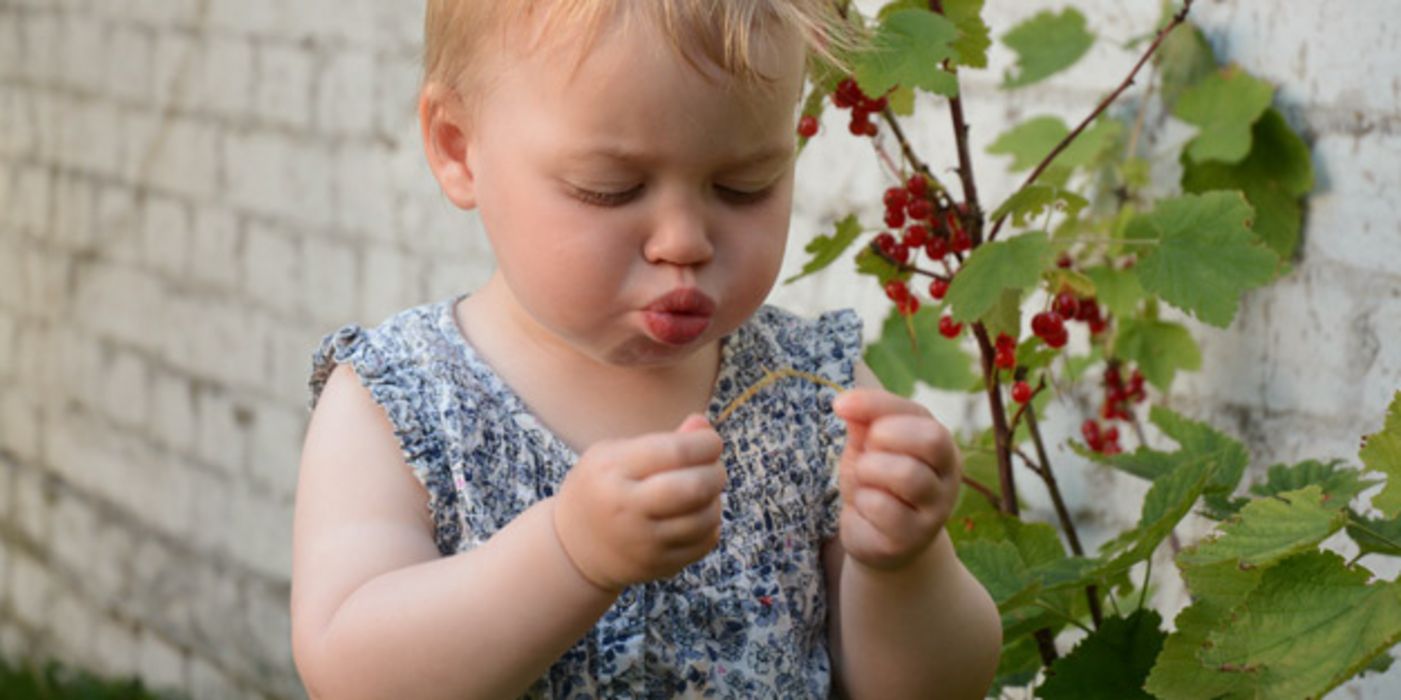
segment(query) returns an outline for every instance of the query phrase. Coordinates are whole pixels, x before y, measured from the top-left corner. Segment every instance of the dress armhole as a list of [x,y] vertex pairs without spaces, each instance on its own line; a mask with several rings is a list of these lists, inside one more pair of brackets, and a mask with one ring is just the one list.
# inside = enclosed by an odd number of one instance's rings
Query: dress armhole
[[424,414],[433,389],[411,363],[387,361],[396,354],[392,348],[381,346],[374,341],[393,342],[392,339],[374,338],[359,325],[345,325],[324,338],[312,357],[312,371],[308,385],[311,395],[307,408],[314,409],[331,374],[338,364],[348,363],[374,400],[386,413],[405,460],[414,476],[422,483],[429,496],[426,506],[435,523],[435,539],[443,554],[451,553],[455,543],[444,541],[449,532],[443,526],[451,508],[448,502],[452,487],[452,480],[446,468],[441,437],[434,432]]

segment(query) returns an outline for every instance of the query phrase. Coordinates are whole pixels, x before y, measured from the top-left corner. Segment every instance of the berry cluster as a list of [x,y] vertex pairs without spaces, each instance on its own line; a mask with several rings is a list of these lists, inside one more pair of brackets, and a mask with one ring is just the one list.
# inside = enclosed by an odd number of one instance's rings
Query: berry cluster
[[1118,430],[1111,422],[1115,420],[1131,421],[1134,417],[1130,410],[1130,405],[1144,401],[1146,397],[1143,374],[1137,369],[1133,370],[1127,383],[1124,382],[1122,371],[1117,364],[1111,363],[1106,369],[1104,375],[1104,400],[1101,405],[1100,416],[1104,421],[1103,427],[1094,418],[1086,419],[1081,427],[1083,437],[1091,450],[1108,455],[1117,454],[1122,451],[1118,443]]
[[1082,423],[1081,430],[1082,436],[1092,451],[1108,455],[1118,454],[1123,451],[1118,442],[1119,434],[1117,427],[1107,423],[1103,429],[1094,419],[1087,419]]
[[1108,322],[1103,316],[1099,306],[1093,297],[1079,298],[1071,291],[1062,291],[1056,295],[1049,310],[1040,312],[1033,316],[1031,323],[1032,332],[1044,341],[1047,346],[1056,349],[1063,347],[1069,339],[1065,323],[1071,320],[1081,321],[1087,324],[1092,335],[1099,334],[1107,328]]
[[873,98],[863,93],[853,78],[848,77],[841,81],[832,95],[834,104],[841,109],[851,109],[851,119],[849,125],[849,132],[857,136],[874,136],[879,132],[876,123],[871,120],[871,115],[884,111],[888,104],[888,99],[884,96]]
[[994,364],[997,368],[1010,370],[1015,368],[1016,364],[1016,339],[1004,333],[1000,333],[996,339],[995,344]]
[[[930,260],[944,265],[949,270],[945,258],[952,253],[963,253],[972,248],[971,238],[964,229],[956,209],[939,207],[933,197],[929,181],[923,174],[914,174],[904,185],[889,187],[882,196],[885,209],[884,223],[893,230],[878,234],[872,242],[883,256],[901,266],[909,265],[918,251],[923,250]],[[894,280],[886,284],[886,294],[904,314],[912,314],[919,309],[919,303],[902,280]],[[942,300],[947,294],[953,276],[951,271],[946,275],[936,275],[928,287],[928,294],[935,300]],[[947,333],[944,328],[955,328],[951,320],[946,324],[941,323],[941,333]],[[956,337],[956,331],[948,337]]]

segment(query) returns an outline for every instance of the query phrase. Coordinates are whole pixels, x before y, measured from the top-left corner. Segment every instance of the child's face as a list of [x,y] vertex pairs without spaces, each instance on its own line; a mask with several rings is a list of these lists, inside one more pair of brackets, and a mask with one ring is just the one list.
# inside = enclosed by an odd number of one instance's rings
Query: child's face
[[[665,365],[679,360],[735,329],[764,301],[779,271],[791,212],[795,105],[800,95],[803,51],[799,37],[762,41],[760,70],[778,79],[770,91],[744,86],[714,67],[709,81],[676,54],[657,30],[640,21],[627,30],[605,28],[576,72],[572,40],[546,41],[554,47],[500,57],[468,133],[467,161],[474,203],[478,207],[508,289],[514,318],[546,340],[558,339],[595,360],[622,366]],[[696,288],[715,303],[708,322],[650,314],[644,309],[663,295],[684,288]]]

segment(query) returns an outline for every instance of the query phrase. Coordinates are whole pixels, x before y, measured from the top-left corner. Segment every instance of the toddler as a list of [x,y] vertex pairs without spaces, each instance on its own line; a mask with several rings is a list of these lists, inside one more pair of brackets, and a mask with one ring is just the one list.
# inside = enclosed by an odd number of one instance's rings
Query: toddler
[[499,267],[478,290],[400,312],[372,329],[349,325],[327,336],[314,356],[311,407],[296,498],[292,607],[295,662],[311,696],[330,698],[858,697],[863,698],[983,697],[998,661],[1001,623],[989,596],[958,561],[944,529],[960,482],[959,456],[947,430],[920,405],[885,392],[860,360],[861,323],[850,309],[805,319],[763,303],[781,267],[793,192],[796,114],[807,51],[827,51],[837,25],[827,0],[429,0],[426,24],[426,67],[419,108],[426,158],[445,196],[459,208],[478,210]]

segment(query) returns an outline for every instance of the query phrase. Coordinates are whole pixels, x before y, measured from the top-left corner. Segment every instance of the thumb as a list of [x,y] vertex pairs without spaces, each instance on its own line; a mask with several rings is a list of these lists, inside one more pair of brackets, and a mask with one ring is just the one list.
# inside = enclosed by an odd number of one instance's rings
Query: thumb
[[704,415],[697,413],[692,413],[686,417],[677,429],[677,432],[691,432],[711,428],[710,422]]

